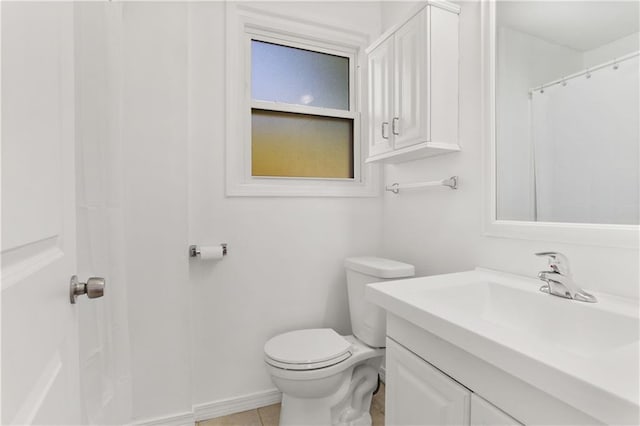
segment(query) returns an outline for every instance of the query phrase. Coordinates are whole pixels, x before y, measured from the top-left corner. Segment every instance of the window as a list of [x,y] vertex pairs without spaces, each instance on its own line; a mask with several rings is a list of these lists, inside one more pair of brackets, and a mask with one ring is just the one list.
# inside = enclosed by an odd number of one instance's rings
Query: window
[[349,57],[314,51],[252,39],[251,46],[252,143],[251,150],[252,176],[323,178],[354,178],[354,131],[355,114],[352,110],[349,93],[351,70]]
[[227,196],[374,196],[373,177],[377,173],[376,166],[364,166],[361,155],[359,75],[362,52],[368,39],[349,31],[344,32],[263,13],[235,4],[230,6],[228,17],[227,82]]
[[253,108],[252,113],[252,176],[327,178],[354,178],[353,135],[353,120],[305,114],[262,110]]

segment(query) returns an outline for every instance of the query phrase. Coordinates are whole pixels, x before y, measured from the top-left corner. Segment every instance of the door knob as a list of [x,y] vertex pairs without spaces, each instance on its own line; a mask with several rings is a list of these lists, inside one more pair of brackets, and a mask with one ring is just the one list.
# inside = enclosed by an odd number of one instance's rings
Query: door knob
[[77,276],[73,275],[70,281],[70,288],[69,292],[71,305],[76,303],[77,296],[85,294],[91,299],[102,297],[104,294],[104,289],[106,282],[104,278],[98,277],[92,277],[88,279],[86,283],[79,282]]

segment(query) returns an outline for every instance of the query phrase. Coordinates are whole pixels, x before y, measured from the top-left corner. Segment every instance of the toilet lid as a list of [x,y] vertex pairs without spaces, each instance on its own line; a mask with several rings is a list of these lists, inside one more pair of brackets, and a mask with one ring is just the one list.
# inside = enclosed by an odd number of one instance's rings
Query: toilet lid
[[316,365],[326,366],[334,364],[347,358],[351,355],[350,351],[351,343],[331,329],[304,329],[278,335],[266,342],[264,349],[267,358],[277,362],[271,364],[286,364],[288,368],[295,369],[292,365],[307,366],[303,369],[314,368],[321,368]]

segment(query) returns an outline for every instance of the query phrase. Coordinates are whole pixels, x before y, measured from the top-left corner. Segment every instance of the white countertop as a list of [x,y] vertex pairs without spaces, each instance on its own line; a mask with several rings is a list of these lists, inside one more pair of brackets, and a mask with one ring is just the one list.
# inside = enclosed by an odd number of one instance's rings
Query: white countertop
[[638,421],[639,405],[639,324],[638,302],[595,292],[598,303],[587,303],[548,295],[538,290],[542,282],[535,279],[483,269],[465,272],[370,284],[366,291],[367,299],[394,314],[426,330],[587,414],[608,424]]

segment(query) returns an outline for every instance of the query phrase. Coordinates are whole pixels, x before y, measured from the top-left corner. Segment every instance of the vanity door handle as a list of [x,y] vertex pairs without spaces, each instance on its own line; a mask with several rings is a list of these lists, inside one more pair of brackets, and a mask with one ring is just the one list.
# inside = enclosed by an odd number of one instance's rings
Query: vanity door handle
[[394,117],[392,121],[392,133],[395,135],[399,135],[399,132],[395,129],[397,129],[397,124],[399,120],[399,117]]
[[[388,130],[387,131],[387,136],[385,136],[385,125],[387,126],[390,124],[387,122],[382,122],[381,129],[381,134],[383,139],[389,139],[388,132]],[[388,129],[388,126],[387,128]]]

